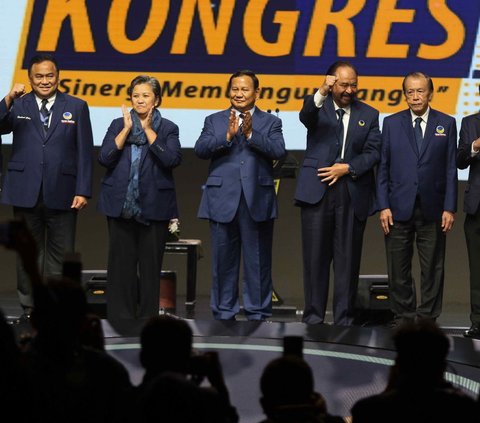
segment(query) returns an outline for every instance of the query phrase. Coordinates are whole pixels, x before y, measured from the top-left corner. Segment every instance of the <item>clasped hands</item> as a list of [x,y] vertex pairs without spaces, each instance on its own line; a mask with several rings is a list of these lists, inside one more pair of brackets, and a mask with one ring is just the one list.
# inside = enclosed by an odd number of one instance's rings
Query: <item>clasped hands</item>
[[[237,133],[240,127],[239,120],[240,119],[236,114],[235,110],[231,109],[229,118],[227,131],[226,138],[229,143]],[[241,126],[241,131],[247,139],[251,136],[252,132],[252,117],[249,111],[243,113],[244,117],[243,118],[243,122]]]
[[[133,123],[131,115],[129,110],[127,106],[123,104],[122,103],[121,109],[122,107],[122,112],[124,123],[124,128],[130,131],[133,126]],[[140,119],[140,122],[144,131],[146,131],[150,129],[152,129],[153,113],[155,108],[153,106],[148,112],[148,113],[144,119]]]

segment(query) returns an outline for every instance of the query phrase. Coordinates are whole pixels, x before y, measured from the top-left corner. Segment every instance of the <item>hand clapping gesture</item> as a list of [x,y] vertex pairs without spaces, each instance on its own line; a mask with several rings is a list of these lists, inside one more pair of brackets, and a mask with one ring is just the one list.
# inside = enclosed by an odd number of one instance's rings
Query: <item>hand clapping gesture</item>
[[125,105],[122,105],[122,111],[124,123],[124,128],[129,130],[132,128],[133,124],[132,120],[131,115],[128,109]]
[[244,137],[249,138],[251,136],[252,130],[252,117],[250,113],[248,111],[244,113],[244,116],[242,126],[242,133],[246,136]]
[[226,138],[228,142],[230,142],[236,134],[238,130],[239,126],[239,119],[236,115],[235,111],[231,108],[229,119],[227,130]]
[[145,119],[141,120],[142,128],[146,131],[150,129],[152,129],[152,124],[153,112],[154,108],[152,107],[149,111]]

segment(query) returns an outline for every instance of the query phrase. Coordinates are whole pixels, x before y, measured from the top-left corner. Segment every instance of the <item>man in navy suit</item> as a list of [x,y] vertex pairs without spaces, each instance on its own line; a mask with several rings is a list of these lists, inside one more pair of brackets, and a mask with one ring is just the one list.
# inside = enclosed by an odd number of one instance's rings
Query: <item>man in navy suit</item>
[[355,99],[358,76],[354,67],[349,62],[336,62],[329,68],[324,82],[314,95],[306,96],[299,118],[307,129],[307,146],[302,166],[299,173],[295,197],[296,202],[301,208],[304,285],[305,303],[303,321],[310,324],[319,324],[324,322],[328,296],[330,267],[333,260],[334,272],[333,319],[337,325],[350,325],[353,321],[354,304],[358,282],[363,237],[367,216],[374,212],[374,168],[379,159],[380,149],[379,112],[371,107]]
[[[381,158],[377,178],[377,198],[380,211],[380,223],[385,235],[390,292],[391,308],[395,316],[395,324],[419,318],[435,319],[441,314],[444,277],[444,264],[446,235],[452,228],[457,205],[457,184],[456,151],[457,134],[455,119],[429,107],[434,91],[432,79],[420,71],[407,74],[403,82],[403,91],[409,108],[385,118],[383,125]],[[411,269],[414,241],[418,249],[421,269],[420,289],[421,293],[418,306]]]
[[206,117],[201,135],[195,144],[195,152],[201,159],[211,159],[208,175],[197,217],[210,219],[213,264],[212,272],[211,308],[215,318],[221,320],[233,320],[239,311],[238,282],[241,255],[243,254],[243,307],[248,320],[262,320],[271,315],[272,287],[271,271],[272,261],[273,222],[277,215],[277,205],[273,177],[273,161],[283,158],[285,151],[281,120],[255,106],[259,93],[259,80],[253,72],[246,70],[237,72],[230,77],[229,84],[231,108]]
[[466,239],[469,262],[470,276],[470,295],[471,309],[470,318],[472,325],[464,334],[464,336],[473,338],[480,339],[480,262],[478,259],[478,253],[480,249],[480,157],[480,112],[466,117],[462,120],[457,155],[457,166],[461,169],[465,169],[470,166],[468,181],[465,189],[464,202],[464,212],[466,213],[464,225],[464,230]]
[[[61,275],[64,253],[74,252],[75,231],[77,211],[84,208],[91,194],[93,138],[88,107],[86,102],[58,91],[59,71],[55,58],[48,53],[32,57],[27,74],[33,91],[25,95],[25,85],[17,83],[0,103],[0,132],[5,133],[13,132],[12,154],[4,172],[4,180],[1,203],[13,206],[14,216],[25,220],[38,244],[40,268],[45,276]],[[29,282],[19,261],[17,265],[18,289],[20,302],[27,314],[33,305]]]

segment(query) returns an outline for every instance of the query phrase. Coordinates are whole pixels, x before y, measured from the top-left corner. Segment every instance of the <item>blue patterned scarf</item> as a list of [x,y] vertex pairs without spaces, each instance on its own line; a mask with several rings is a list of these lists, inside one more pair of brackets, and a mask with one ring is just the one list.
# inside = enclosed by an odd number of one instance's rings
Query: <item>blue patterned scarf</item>
[[[142,223],[147,223],[141,216],[142,213],[139,201],[139,167],[143,148],[147,143],[147,139],[139,118],[136,112],[132,109],[130,112],[132,119],[133,126],[126,140],[126,144],[131,144],[131,162],[129,178],[125,200],[122,212],[122,217],[128,219],[133,218]],[[158,133],[161,121],[161,114],[157,109],[153,109],[152,128],[154,132]]]

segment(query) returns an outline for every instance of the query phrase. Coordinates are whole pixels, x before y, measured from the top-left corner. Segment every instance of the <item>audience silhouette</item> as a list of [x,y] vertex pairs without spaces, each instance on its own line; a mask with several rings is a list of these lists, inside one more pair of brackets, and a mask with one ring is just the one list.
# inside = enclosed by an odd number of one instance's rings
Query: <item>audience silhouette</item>
[[353,423],[398,422],[422,423],[475,421],[475,416],[477,412],[474,400],[445,380],[444,374],[447,364],[446,360],[449,349],[449,340],[437,325],[431,320],[424,319],[416,322],[409,322],[399,327],[394,336],[394,342],[397,354],[394,366],[391,369],[389,382],[384,392],[358,401],[352,408],[352,415]]
[[36,416],[40,417],[41,421],[115,422],[128,421],[132,392],[132,388],[128,373],[124,367],[112,357],[104,352],[82,345],[81,336],[86,320],[87,303],[81,286],[67,279],[49,279],[44,289],[37,287],[34,291],[34,308],[31,319],[32,326],[36,332],[25,353],[25,365],[30,376],[34,394],[31,403]]
[[[157,421],[181,423],[200,422],[208,423],[237,422],[238,416],[235,408],[231,405],[220,362],[217,354],[213,352],[192,356],[192,331],[185,321],[166,315],[152,317],[148,321],[141,332],[141,345],[140,360],[145,369],[145,375],[138,389],[138,413],[140,417],[140,422],[153,422]],[[210,387],[198,386],[204,377],[209,381]]]
[[[140,361],[145,370],[142,382],[136,389],[132,386],[126,368],[105,352],[102,325],[98,317],[89,313],[85,293],[78,281],[64,277],[43,281],[37,268],[36,245],[26,226],[19,223],[8,247],[17,251],[32,284],[34,307],[29,323],[32,329],[30,339],[20,347],[10,326],[0,310],[0,406],[3,415],[15,415],[18,422],[54,422],[58,421],[99,423],[136,421],[143,422],[174,422],[225,423],[238,422],[238,415],[230,400],[218,354],[213,351],[195,355],[192,350],[193,334],[187,322],[173,316],[166,315],[151,317],[143,327],[140,338]],[[358,401],[351,410],[354,423],[473,421],[479,414],[479,401],[469,397],[444,379],[450,341],[432,320],[405,323],[393,335],[397,354],[386,389],[381,393]],[[341,423],[344,419],[328,414],[325,399],[315,391],[312,371],[307,362],[297,355],[285,354],[266,365],[260,380],[261,396],[260,402],[267,419],[261,423]]]
[[[22,396],[36,422],[58,421],[79,422],[116,422],[129,421],[133,403],[131,399],[133,390],[127,370],[115,359],[101,350],[103,344],[99,343],[99,329],[92,323],[95,319],[89,318],[85,293],[79,282],[66,278],[50,278],[44,283],[37,268],[35,241],[24,224],[20,224],[15,232],[10,248],[17,250],[32,284],[34,306],[30,321],[32,332],[31,340],[24,345],[21,355],[21,370],[25,373],[26,379]],[[84,345],[85,339],[91,346]]]
[[326,402],[320,394],[314,391],[314,381],[311,368],[302,358],[292,355],[286,355],[270,362],[263,371],[260,382],[261,394],[260,402],[267,419],[261,423],[343,423],[343,418],[328,414]]
[[31,398],[31,391],[27,376],[21,364],[21,353],[16,341],[12,326],[8,324],[2,311],[0,309],[0,408],[2,415],[11,416],[16,416],[14,421],[21,422],[32,422],[34,416],[31,409],[25,407],[25,400]]

